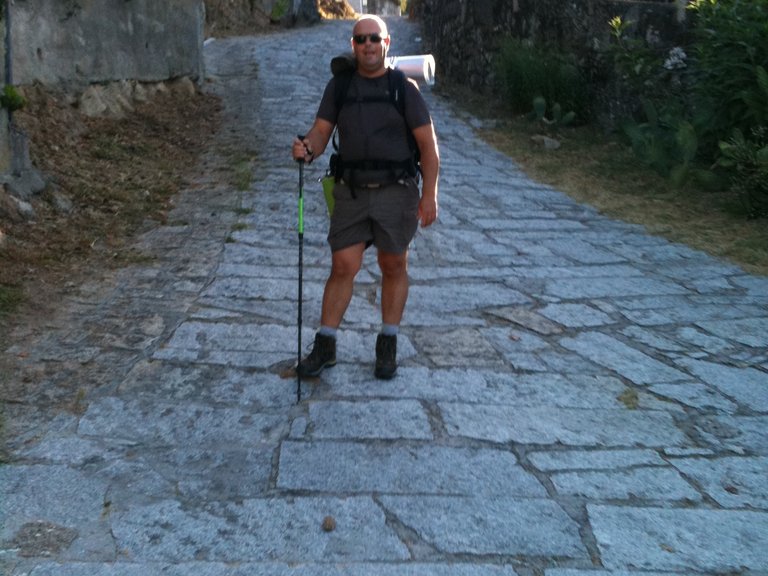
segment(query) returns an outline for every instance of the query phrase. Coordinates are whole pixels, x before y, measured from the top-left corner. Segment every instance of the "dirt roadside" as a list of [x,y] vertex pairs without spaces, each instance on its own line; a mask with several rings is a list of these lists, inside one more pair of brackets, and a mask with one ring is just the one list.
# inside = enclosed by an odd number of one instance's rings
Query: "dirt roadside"
[[220,120],[220,107],[217,99],[187,86],[165,89],[123,118],[90,118],[83,116],[61,95],[53,94],[39,87],[27,90],[28,106],[16,115],[14,121],[29,136],[31,161],[47,180],[46,191],[32,201],[36,215],[34,219],[1,222],[5,239],[0,254],[0,285],[19,294],[20,303],[13,313],[0,318],[0,348],[19,323],[34,323],[36,318],[47,318],[61,299],[61,294],[84,279],[98,276],[100,271],[125,264],[141,256],[130,252],[129,241],[139,232],[163,223],[174,196],[187,182],[188,176],[218,128]]

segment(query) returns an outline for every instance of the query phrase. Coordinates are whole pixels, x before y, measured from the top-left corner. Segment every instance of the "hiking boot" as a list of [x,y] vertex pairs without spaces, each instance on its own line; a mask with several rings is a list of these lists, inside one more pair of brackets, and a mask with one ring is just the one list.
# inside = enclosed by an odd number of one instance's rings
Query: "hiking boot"
[[324,368],[336,365],[336,340],[334,337],[316,333],[313,348],[309,355],[302,359],[297,366],[297,373],[302,376],[308,376],[312,377],[320,375]]
[[389,335],[379,334],[376,343],[376,351],[375,378],[390,380],[394,375],[397,369],[396,359],[397,347],[397,335]]

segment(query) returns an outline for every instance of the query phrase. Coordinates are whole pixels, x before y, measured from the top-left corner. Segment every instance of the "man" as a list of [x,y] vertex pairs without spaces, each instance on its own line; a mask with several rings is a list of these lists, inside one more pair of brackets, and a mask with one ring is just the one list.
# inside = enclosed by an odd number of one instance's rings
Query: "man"
[[[356,66],[347,92],[352,98],[337,106],[335,90],[338,77],[334,76],[327,85],[312,127],[303,139],[295,138],[291,152],[295,160],[310,163],[324,151],[337,125],[341,163],[334,190],[335,205],[331,219],[328,241],[332,251],[331,271],[323,295],[320,327],[310,354],[299,362],[297,370],[302,376],[318,376],[324,368],[336,365],[336,333],[352,297],[354,280],[361,267],[365,249],[372,244],[376,246],[378,263],[382,274],[381,297],[382,328],[376,343],[375,377],[385,379],[393,378],[396,370],[397,335],[408,295],[409,284],[407,270],[408,247],[420,223],[426,228],[437,219],[439,158],[435,133],[429,112],[415,82],[407,80],[403,114],[388,100],[389,80],[385,59],[391,42],[385,22],[377,16],[363,15],[353,27],[352,46]],[[409,130],[420,153],[422,189],[419,193],[417,172],[403,167],[413,156],[408,139]]]

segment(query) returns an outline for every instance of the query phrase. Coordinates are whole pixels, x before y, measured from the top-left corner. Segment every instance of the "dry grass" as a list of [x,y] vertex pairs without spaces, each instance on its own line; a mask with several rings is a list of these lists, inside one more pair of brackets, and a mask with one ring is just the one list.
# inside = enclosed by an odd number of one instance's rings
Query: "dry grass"
[[[0,223],[6,238],[0,249],[0,316],[20,306],[21,314],[33,314],[55,299],[55,292],[89,271],[133,261],[138,257],[127,248],[130,238],[146,227],[165,223],[172,196],[182,187],[218,125],[219,103],[213,96],[176,91],[158,94],[153,101],[137,107],[134,113],[123,119],[84,118],[63,99],[39,89],[28,93],[29,107],[16,114],[16,121],[29,136],[31,158],[50,183],[42,197],[34,201],[37,218],[33,221]],[[70,212],[56,211],[50,201],[54,193],[71,201]]]
[[545,128],[525,118],[510,118],[489,103],[480,101],[471,95],[453,89],[446,91],[475,114],[497,119],[495,128],[480,131],[480,135],[489,143],[515,160],[531,178],[559,189],[577,201],[589,204],[608,216],[644,226],[649,232],[703,251],[741,266],[747,271],[755,274],[768,275],[768,223],[765,219],[748,220],[735,209],[736,201],[727,193],[690,189],[677,190],[667,181],[640,163],[630,150],[615,137],[590,127],[562,128],[551,134],[563,144],[558,150],[547,150],[531,141],[531,137],[542,133]]
[[346,0],[339,1],[333,0],[320,0],[318,3],[318,11],[322,19],[353,19],[357,17],[357,14],[351,6]]

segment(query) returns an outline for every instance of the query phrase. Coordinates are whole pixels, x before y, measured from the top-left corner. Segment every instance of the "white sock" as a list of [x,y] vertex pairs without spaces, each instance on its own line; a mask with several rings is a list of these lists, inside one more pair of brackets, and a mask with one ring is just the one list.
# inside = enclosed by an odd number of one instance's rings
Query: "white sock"
[[381,330],[381,334],[389,336],[397,336],[399,331],[399,326],[391,324],[383,324]]
[[336,337],[337,329],[329,326],[321,325],[320,329],[319,329],[318,333],[322,335],[331,337],[335,339]]

